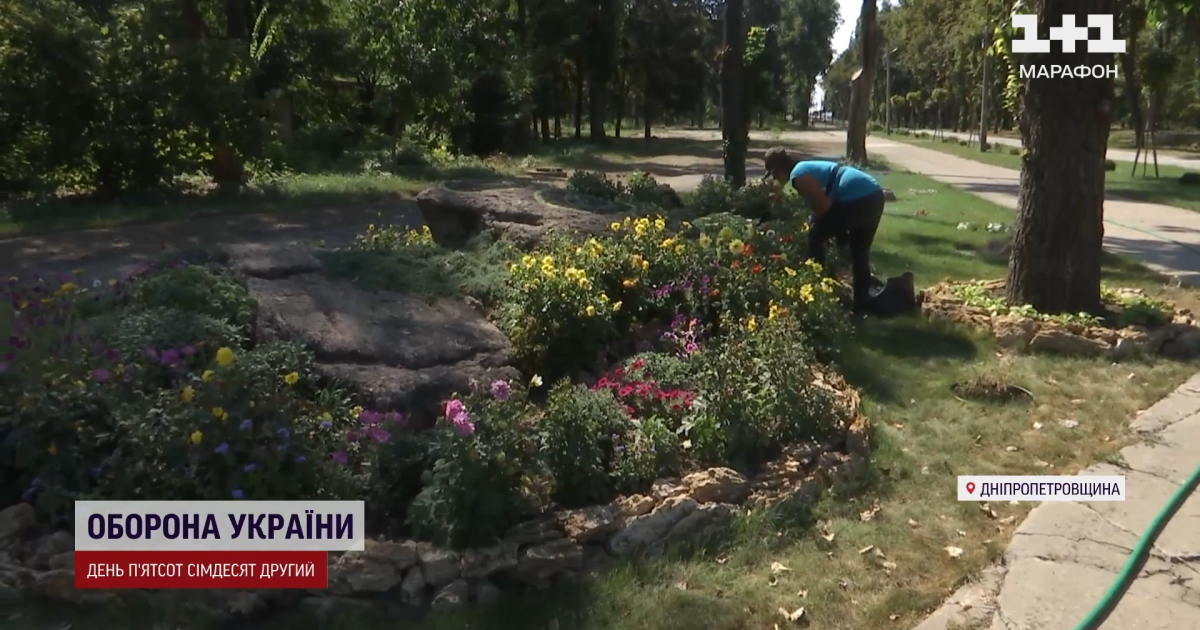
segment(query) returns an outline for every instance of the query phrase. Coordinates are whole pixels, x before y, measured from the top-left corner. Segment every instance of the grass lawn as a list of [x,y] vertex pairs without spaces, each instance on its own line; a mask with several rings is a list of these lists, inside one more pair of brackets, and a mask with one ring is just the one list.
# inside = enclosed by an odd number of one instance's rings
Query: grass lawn
[[[507,600],[491,608],[471,608],[383,620],[353,615],[333,621],[304,610],[251,625],[258,629],[306,628],[640,630],[732,630],[789,627],[778,610],[804,607],[812,628],[828,630],[909,629],[959,585],[996,559],[1031,505],[996,504],[987,512],[979,504],[956,502],[957,474],[1071,474],[1094,462],[1111,458],[1126,441],[1128,420],[1190,376],[1195,366],[1169,362],[1113,365],[1110,361],[1001,355],[991,342],[959,328],[931,324],[919,318],[865,323],[859,328],[857,349],[844,358],[843,370],[864,391],[868,413],[878,428],[873,476],[853,495],[822,499],[810,522],[761,512],[742,519],[720,549],[658,561],[626,564],[594,580]],[[912,269],[923,287],[945,278],[992,278],[1004,275],[1005,262],[993,256],[995,233],[956,230],[958,223],[1011,222],[1013,212],[920,176],[889,172],[881,180],[899,195],[880,229],[875,261],[885,276]],[[952,383],[979,375],[995,375],[1034,392],[1033,403],[1002,406],[959,402],[949,390]],[[127,612],[118,615],[94,614],[74,619],[74,628],[215,628],[179,611]],[[1143,287],[1151,294],[1196,306],[1193,293],[1167,287],[1163,279],[1128,261],[1107,256],[1104,269],[1110,285]],[[8,618],[4,627],[19,630],[62,628],[62,612],[25,610]],[[963,550],[954,558],[947,548]]]
[[[1106,189],[1111,194],[1132,200],[1156,203],[1200,211],[1200,187],[1181,184],[1178,179],[1186,170],[1175,166],[1159,165],[1160,178],[1153,178],[1153,163],[1147,170],[1148,176],[1143,178],[1140,164],[1137,175],[1132,174],[1133,162],[1117,162],[1117,169],[1106,174]],[[1022,157],[1011,152],[1012,147],[996,146],[989,152],[979,152],[977,145],[962,146],[956,142],[943,142],[939,140],[924,139],[894,134],[889,139],[916,145],[965,158],[1001,167],[1020,170]]]

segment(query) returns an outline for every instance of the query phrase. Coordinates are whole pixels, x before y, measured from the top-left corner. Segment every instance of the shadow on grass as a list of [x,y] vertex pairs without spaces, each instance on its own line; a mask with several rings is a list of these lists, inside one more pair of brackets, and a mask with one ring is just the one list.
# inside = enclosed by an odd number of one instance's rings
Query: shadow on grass
[[857,325],[853,342],[838,362],[838,366],[850,384],[861,389],[870,397],[881,403],[887,403],[908,399],[903,393],[908,380],[919,377],[923,367],[930,362],[952,361],[965,363],[975,359],[980,355],[978,342],[969,331],[952,323],[932,322],[921,316],[878,320],[868,319]]

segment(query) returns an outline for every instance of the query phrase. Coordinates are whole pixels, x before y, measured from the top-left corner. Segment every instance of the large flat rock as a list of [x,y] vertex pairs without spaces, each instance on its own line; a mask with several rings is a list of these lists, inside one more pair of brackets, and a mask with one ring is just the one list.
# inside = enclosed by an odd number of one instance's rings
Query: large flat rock
[[366,291],[313,272],[283,277],[248,279],[249,288],[259,303],[258,331],[261,339],[297,341],[315,353],[321,373],[352,386],[366,403],[378,410],[398,410],[412,414],[432,416],[449,393],[467,391],[472,379],[484,381],[499,377],[516,378],[516,371],[509,366],[512,356],[509,341],[491,322],[460,299],[430,299],[384,291]]
[[629,214],[633,209],[625,203],[612,202],[550,186],[516,180],[447,181],[422,191],[416,198],[422,217],[438,243],[447,247],[460,247],[482,231],[493,230],[526,246],[535,246],[550,233],[593,235],[603,234],[613,221]]

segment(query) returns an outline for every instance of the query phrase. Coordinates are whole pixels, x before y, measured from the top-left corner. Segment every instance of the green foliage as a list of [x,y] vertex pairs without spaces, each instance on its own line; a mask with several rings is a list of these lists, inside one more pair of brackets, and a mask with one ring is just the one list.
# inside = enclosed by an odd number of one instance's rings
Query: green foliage
[[1031,306],[1027,305],[1010,305],[1003,295],[996,294],[987,286],[986,281],[976,281],[957,285],[954,289],[955,294],[962,299],[966,305],[988,310],[993,316],[1007,314],[1031,318],[1058,321],[1065,323],[1075,323],[1092,326],[1101,324],[1099,318],[1092,314],[1086,313],[1070,313],[1050,315],[1040,313]]
[[582,507],[611,501],[614,489],[609,473],[608,466],[618,442],[631,428],[629,419],[615,399],[608,391],[594,391],[563,379],[551,389],[544,413],[539,417],[536,428],[541,455],[555,481],[554,500],[565,507]]
[[171,308],[190,313],[200,314],[244,329],[250,325],[256,308],[256,303],[239,280],[222,268],[193,265],[187,265],[162,272],[148,278],[137,286],[132,295],[133,305],[145,309]]
[[567,180],[566,187],[570,191],[610,201],[614,201],[627,194],[621,183],[610,180],[604,173],[589,171],[573,171]]
[[94,336],[103,344],[116,352],[123,361],[135,361],[143,357],[148,349],[190,348],[199,350],[198,344],[209,344],[216,347],[240,347],[246,342],[245,331],[240,327],[207,314],[168,308],[124,308],[94,322]]
[[501,381],[510,393],[498,396],[500,386],[492,384],[491,389],[447,402],[445,418],[438,424],[432,449],[434,462],[424,486],[409,508],[409,522],[417,536],[455,547],[488,545],[542,504],[548,489],[535,440],[521,425],[531,411],[523,390]]

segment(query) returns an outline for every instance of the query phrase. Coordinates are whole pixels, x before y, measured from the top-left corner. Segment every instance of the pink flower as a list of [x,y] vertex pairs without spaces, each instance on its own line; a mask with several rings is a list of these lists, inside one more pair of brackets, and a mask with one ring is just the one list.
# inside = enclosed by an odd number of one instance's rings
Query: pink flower
[[493,397],[500,402],[505,402],[511,397],[511,386],[507,381],[501,380],[497,380],[491,384],[490,391]]
[[449,419],[453,428],[460,436],[465,437],[472,435],[475,430],[475,426],[470,417],[470,414],[464,410]]
[[332,454],[332,458],[336,463],[341,465],[345,465],[349,463],[349,454],[345,451],[338,451]]
[[467,411],[464,404],[461,400],[454,399],[446,402],[445,412],[445,416],[447,420],[453,421],[456,416]]

